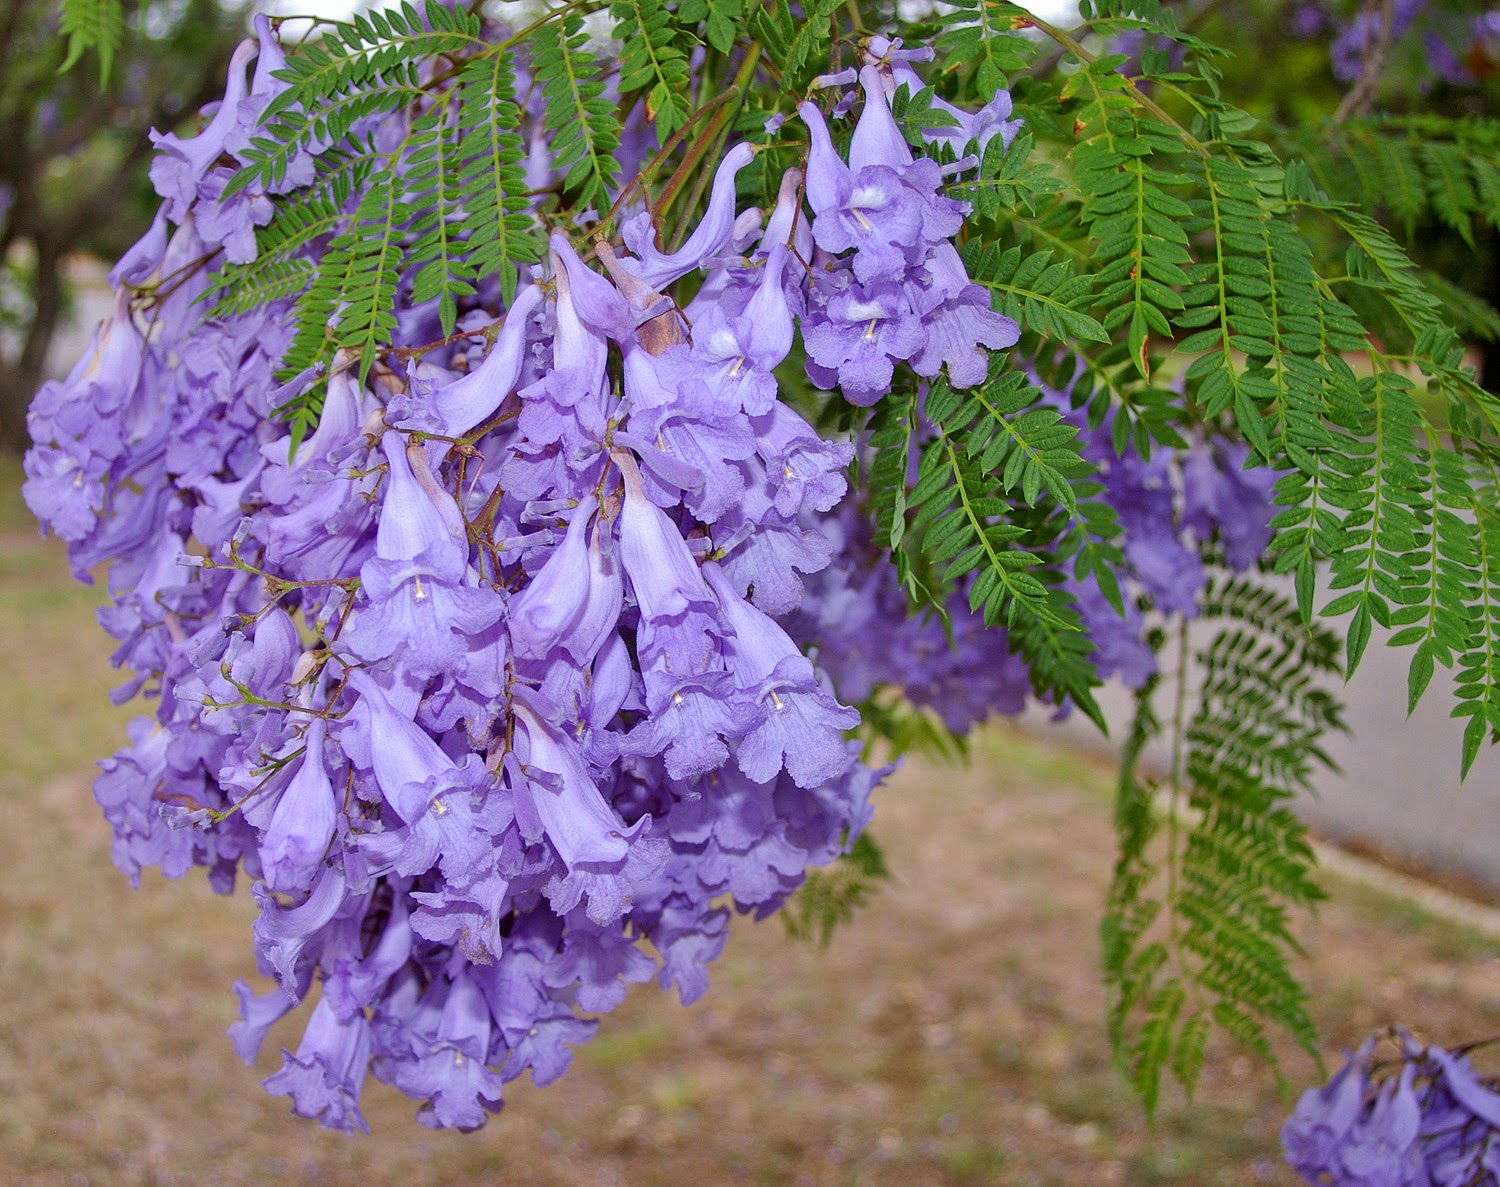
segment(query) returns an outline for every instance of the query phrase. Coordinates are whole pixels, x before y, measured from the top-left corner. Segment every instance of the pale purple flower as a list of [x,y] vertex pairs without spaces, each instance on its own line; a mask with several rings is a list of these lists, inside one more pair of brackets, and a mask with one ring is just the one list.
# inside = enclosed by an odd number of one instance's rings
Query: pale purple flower
[[240,104],[247,94],[246,66],[260,52],[256,41],[245,40],[239,44],[231,57],[224,97],[213,117],[197,136],[184,139],[172,133],[151,132],[151,140],[157,152],[149,171],[155,191],[165,200],[169,218],[180,225],[197,198],[198,185],[225,151],[230,137],[238,128],[242,119]]
[[516,655],[542,660],[554,646],[569,646],[572,626],[581,616],[589,600],[591,568],[589,561],[588,530],[598,506],[597,498],[589,495],[574,511],[563,539],[524,590],[511,600],[509,611],[511,639]]
[[370,1027],[362,1013],[346,1021],[339,1021],[326,999],[318,1001],[296,1054],[283,1051],[284,1067],[265,1081],[267,1093],[291,1096],[293,1114],[318,1121],[324,1127],[349,1133],[370,1131],[359,1109],[359,1099],[368,1068],[370,1049]]
[[1292,1115],[1283,1126],[1281,1137],[1285,1155],[1291,1166],[1312,1182],[1322,1173],[1335,1173],[1339,1151],[1359,1120],[1369,1085],[1369,1067],[1374,1045],[1369,1039],[1324,1087],[1305,1091]]
[[[853,284],[829,298],[825,319],[804,321],[804,337],[809,357],[809,374],[815,381],[826,380],[828,372],[836,373],[838,383],[846,398],[862,407],[873,404],[890,389],[895,361],[907,359],[923,348],[925,340],[920,322],[903,303],[899,289],[888,285],[865,288]],[[814,374],[813,364],[824,370]]]
[[304,735],[305,753],[293,777],[281,794],[261,843],[261,857],[267,884],[279,893],[295,893],[307,890],[333,839],[337,820],[337,807],[323,752],[327,723],[321,718],[315,718]]
[[714,601],[680,534],[668,517],[645,496],[638,468],[629,453],[617,450],[613,456],[625,483],[624,501],[619,522],[619,554],[632,595],[646,620],[675,618],[695,606],[711,607]]
[[527,805],[530,813],[521,816],[523,831],[545,835],[567,867],[610,872],[622,866],[632,842],[651,823],[648,815],[627,828],[603,800],[576,746],[527,701],[518,699],[515,706],[516,721],[523,727],[518,739],[518,752],[527,780],[517,790],[518,806]]
[[465,1132],[478,1128],[502,1105],[502,1076],[487,1066],[493,1020],[483,994],[466,967],[461,966],[447,978],[434,983],[429,995],[446,988],[446,995],[440,1010],[424,1010],[419,1023],[403,1036],[411,1054],[396,1058],[386,1054],[376,1061],[377,1073],[409,1096],[424,1102],[418,1112],[418,1120],[430,1128],[454,1128]]
[[731,236],[735,220],[735,177],[754,156],[754,147],[741,143],[726,152],[716,172],[710,193],[709,203],[702,219],[678,250],[670,254],[663,253],[656,247],[649,214],[643,214],[623,227],[624,241],[639,260],[623,262],[654,288],[659,289],[699,267],[708,259],[718,254]]
[[505,322],[491,349],[478,368],[442,386],[431,386],[425,395],[413,399],[409,414],[400,424],[451,437],[461,437],[493,415],[514,390],[521,375],[529,342],[530,319],[542,301],[543,291],[535,284],[520,289],[506,312]]

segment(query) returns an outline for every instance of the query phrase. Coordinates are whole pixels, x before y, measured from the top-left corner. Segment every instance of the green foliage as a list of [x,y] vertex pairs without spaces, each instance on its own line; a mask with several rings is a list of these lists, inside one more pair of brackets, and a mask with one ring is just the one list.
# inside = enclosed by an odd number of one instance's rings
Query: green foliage
[[1436,221],[1455,231],[1472,250],[1478,230],[1494,230],[1500,220],[1500,121],[1490,116],[1426,114],[1400,117],[1380,115],[1350,121],[1326,132],[1320,144],[1298,141],[1320,186],[1331,195],[1372,212],[1383,212],[1412,240],[1419,225]]
[[[653,120],[663,141],[684,124],[691,109],[688,56],[697,41],[690,30],[673,22],[663,0],[614,0],[609,10],[616,20],[615,39],[619,46],[619,86],[622,93],[642,91],[649,118]],[[727,19],[720,9],[721,20]]]
[[68,39],[66,56],[59,70],[65,72],[71,69],[87,51],[93,50],[98,54],[101,86],[107,88],[114,59],[123,44],[124,34],[123,0],[61,0],[59,11],[59,33]]
[[619,143],[619,118],[614,104],[604,97],[604,84],[598,77],[598,63],[587,50],[581,17],[571,16],[560,23],[544,25],[537,30],[532,41],[532,66],[545,99],[546,123],[557,168],[564,171],[564,191],[574,191],[581,206],[600,204],[617,184],[619,169],[613,155]]
[[[468,63],[461,75],[456,134],[460,167],[458,181],[459,233],[466,249],[462,271],[469,279],[498,276],[503,296],[508,302],[517,284],[519,265],[539,260],[541,253],[540,237],[526,212],[524,149],[518,130],[519,111],[514,94],[514,79],[508,62],[502,54]],[[451,332],[451,319],[444,318],[445,332]]]
[[743,0],[683,0],[678,7],[677,16],[680,21],[688,25],[704,22],[708,43],[721,54],[729,53],[739,31],[739,23],[743,17]]
[[[931,439],[921,443],[915,485],[908,491],[895,489],[906,480],[903,462],[913,447],[911,423],[881,426],[893,460],[876,459],[875,504],[881,538],[908,552],[904,573],[931,573],[931,581],[919,583],[925,600],[936,601],[938,593],[967,580],[968,605],[991,625],[1005,624],[1028,661],[1039,693],[1069,697],[1096,720],[1101,718],[1090,689],[1097,683],[1071,597],[1058,585],[1044,582],[1030,571],[1052,559],[1077,556],[1076,575],[1094,573],[1119,604],[1113,574],[1121,559],[1118,550],[1106,541],[1116,530],[1112,511],[1097,497],[1101,488],[1092,479],[1093,467],[1080,456],[1076,430],[1053,407],[1034,407],[1041,393],[996,357],[988,382],[968,392],[958,392],[939,378],[925,399],[924,414],[932,429]],[[1022,517],[1029,507],[1042,512],[1029,523]]]
[[430,56],[492,55],[496,49],[482,39],[482,22],[463,8],[451,8],[431,0],[424,9],[427,25],[412,4],[355,15],[350,22],[335,25],[335,33],[289,57],[283,74],[289,86],[265,109],[262,134],[244,154],[248,161],[226,188],[226,195],[253,184],[271,188],[284,180],[291,160],[322,145],[340,146],[351,137],[359,121],[425,100],[431,85],[422,78],[421,63]]
[[881,882],[892,878],[883,853],[866,831],[832,865],[808,870],[806,879],[779,914],[790,938],[827,946],[837,928],[851,920],[856,909],[864,905]]
[[974,87],[979,97],[988,100],[1029,65],[1035,53],[1035,44],[1011,31],[1019,27],[1015,22],[1024,13],[1014,5],[993,3],[989,0],[956,0],[940,19],[943,29],[935,41],[935,50],[946,71],[972,69]]
[[[992,220],[1001,220],[1003,210],[1023,209],[1034,214],[1034,201],[1037,196],[1053,193],[1065,188],[1054,172],[1045,165],[1028,163],[1035,137],[1028,131],[1022,131],[1008,150],[1001,138],[992,139],[983,154],[977,177],[971,181],[956,182],[948,187],[948,195],[957,200],[971,203],[977,215]],[[1095,337],[1090,333],[1083,333],[1083,337]]]
[[[396,328],[390,311],[397,286],[407,277],[416,301],[437,298],[443,333],[452,333],[460,304],[482,279],[496,277],[507,296],[515,290],[521,265],[540,259],[540,235],[529,213],[513,71],[506,56],[481,39],[479,18],[431,4],[428,30],[410,6],[358,17],[329,42],[289,58],[289,87],[268,107],[267,135],[257,138],[229,189],[280,184],[296,155],[315,153],[316,179],[278,205],[275,219],[258,233],[255,263],[225,268],[216,277],[217,312],[247,309],[264,301],[299,293],[293,342],[281,364],[284,379],[316,366],[326,370],[339,350],[352,351],[364,376]],[[382,151],[356,133],[356,121],[404,101],[418,109],[400,146]],[[416,62],[434,51],[456,56],[477,49],[440,85],[422,80]],[[301,433],[315,425],[323,392],[323,380],[283,411]],[[569,127],[582,123],[574,112]]]
[[1097,303],[1109,309],[1102,326],[1111,333],[1124,327],[1131,358],[1143,377],[1151,376],[1146,344],[1149,334],[1171,336],[1170,315],[1185,309],[1181,290],[1191,282],[1183,266],[1191,261],[1182,220],[1190,211],[1173,193],[1190,182],[1178,159],[1189,151],[1184,141],[1159,121],[1137,117],[1126,77],[1115,72],[1118,58],[1094,60],[1067,81],[1062,97],[1081,96],[1076,122],[1082,125],[1072,157],[1073,177],[1081,198],[1081,220],[1089,233]]
[[831,16],[840,6],[843,0],[808,0],[800,17],[794,17],[786,0],[773,0],[756,13],[752,21],[755,34],[766,47],[781,72],[785,85],[801,90],[821,66],[823,55],[832,35]]
[[938,713],[928,707],[915,706],[896,689],[882,687],[858,705],[861,716],[859,736],[865,745],[863,760],[872,764],[914,753],[934,762],[952,766],[962,765],[969,760],[968,737],[951,731]]
[[[370,173],[352,214],[324,252],[310,287],[298,304],[295,335],[282,367],[293,375],[310,365],[329,363],[338,348],[352,349],[357,356],[361,379],[370,371],[380,342],[389,341],[395,329],[394,297],[402,266],[399,226],[413,216],[412,208],[403,201],[393,171],[383,170]],[[299,400],[290,415],[314,423],[309,402]]]
[[1081,341],[1109,342],[1109,336],[1100,323],[1083,311],[1094,304],[1091,278],[1079,276],[1067,260],[1053,261],[1053,252],[1045,249],[1024,256],[1019,246],[1001,252],[995,244],[982,248],[975,244],[964,256],[971,279],[999,295],[999,309],[1026,329],[1062,343]]
[[[1158,1104],[1163,1074],[1170,1073],[1192,1094],[1210,1030],[1217,1026],[1270,1062],[1274,1059],[1266,1027],[1282,1027],[1316,1057],[1315,1033],[1306,1009],[1307,996],[1288,966],[1297,948],[1290,929],[1288,906],[1309,906],[1320,898],[1305,832],[1286,801],[1311,787],[1316,768],[1331,766],[1319,743],[1326,730],[1342,728],[1339,704],[1324,686],[1337,668],[1338,641],[1329,631],[1307,631],[1293,603],[1254,580],[1215,580],[1202,601],[1205,618],[1225,622],[1206,646],[1191,648],[1185,623],[1178,633],[1171,717],[1164,727],[1154,703],[1161,684],[1154,679],[1139,692],[1118,790],[1116,817],[1122,845],[1100,934],[1109,995],[1109,1028],[1115,1055],[1150,1112]],[[1172,760],[1162,784],[1141,771],[1146,744],[1165,735]]]
[[280,206],[272,222],[257,232],[258,257],[253,265],[230,265],[216,272],[210,294],[218,298],[210,313],[212,317],[247,311],[267,302],[294,296],[306,290],[317,269],[310,250],[320,239],[337,233],[348,220],[347,209],[367,169],[339,170],[322,185],[302,192]]

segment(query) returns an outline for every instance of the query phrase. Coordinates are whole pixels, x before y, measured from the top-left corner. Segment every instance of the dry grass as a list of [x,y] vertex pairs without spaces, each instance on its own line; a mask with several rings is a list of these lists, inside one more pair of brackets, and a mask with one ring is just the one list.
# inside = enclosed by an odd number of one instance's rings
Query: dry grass
[[[707,999],[686,1010],[654,987],[637,987],[562,1082],[544,1090],[513,1084],[506,1112],[478,1135],[432,1134],[413,1124],[409,1102],[373,1083],[364,1100],[374,1136],[349,1140],[295,1120],[256,1087],[298,1028],[283,1022],[256,1073],[236,1062],[223,1033],[234,1014],[231,980],[252,974],[247,900],[216,898],[197,877],[130,890],[108,861],[108,833],[88,793],[87,760],[113,747],[124,715],[107,707],[106,647],[87,619],[94,595],[68,586],[58,551],[7,531],[0,539],[0,809],[0,1182],[34,1185],[347,1184],[364,1187],[715,1184],[1290,1184],[1276,1157],[1283,1106],[1268,1072],[1221,1043],[1212,1046],[1196,1106],[1172,1101],[1151,1134],[1104,1054],[1094,933],[1112,850],[1104,769],[1002,729],[991,732],[967,773],[909,765],[880,794],[876,829],[899,879],[824,952],[786,942],[777,923],[738,923]],[[1366,892],[1334,888],[1334,898],[1303,931],[1312,956],[1305,969],[1331,1056],[1367,1028],[1401,1018],[1448,1042],[1491,1032],[1500,1008],[1500,964],[1487,944]],[[1299,1085],[1314,1075],[1307,1059],[1289,1055],[1286,1070]]]

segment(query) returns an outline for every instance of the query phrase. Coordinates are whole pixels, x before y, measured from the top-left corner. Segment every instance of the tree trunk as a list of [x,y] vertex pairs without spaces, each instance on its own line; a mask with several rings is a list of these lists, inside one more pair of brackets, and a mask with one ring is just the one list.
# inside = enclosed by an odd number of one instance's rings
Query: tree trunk
[[[1484,341],[1480,343],[1481,351],[1479,378],[1481,384],[1488,392],[1500,394],[1500,342]],[[1500,309],[1500,277],[1494,264],[1500,264],[1500,232],[1492,230],[1490,234],[1490,258],[1492,265],[1487,271],[1482,296],[1493,308]]]
[[43,241],[36,244],[36,266],[34,284],[34,315],[28,327],[23,347],[15,363],[0,370],[0,448],[13,452],[23,452],[31,443],[26,426],[26,411],[37,389],[44,380],[47,355],[58,327],[64,305],[59,253],[51,243]]

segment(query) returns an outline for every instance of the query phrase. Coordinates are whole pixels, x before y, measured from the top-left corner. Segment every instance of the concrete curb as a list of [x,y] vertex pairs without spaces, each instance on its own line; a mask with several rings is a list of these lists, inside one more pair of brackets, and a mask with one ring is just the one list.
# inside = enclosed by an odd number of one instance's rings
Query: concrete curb
[[1400,902],[1409,904],[1442,921],[1471,930],[1490,940],[1500,941],[1500,910],[1459,896],[1418,878],[1320,841],[1313,841],[1312,846],[1321,869],[1336,877],[1373,890]]

